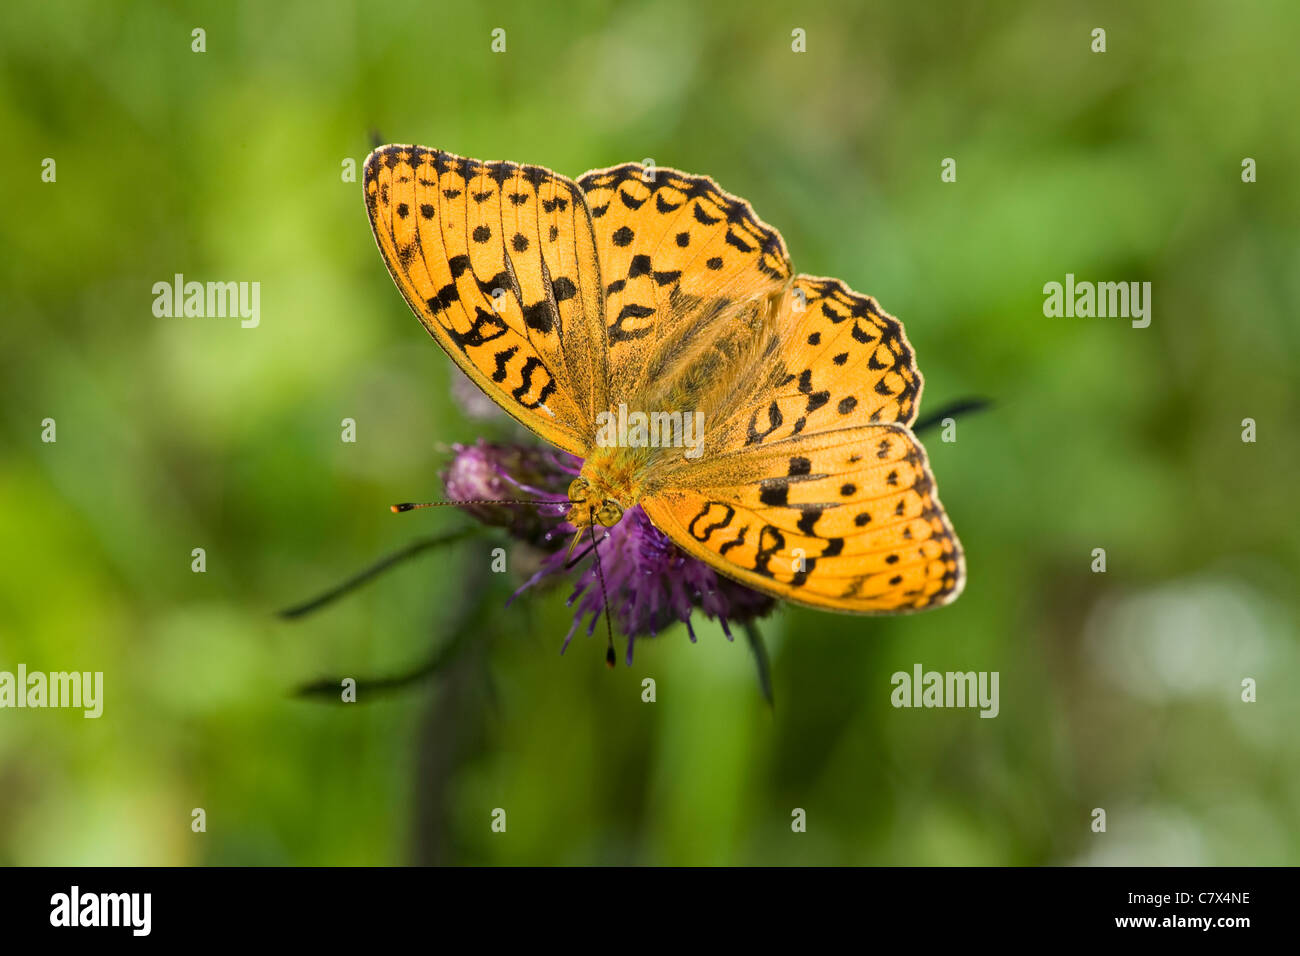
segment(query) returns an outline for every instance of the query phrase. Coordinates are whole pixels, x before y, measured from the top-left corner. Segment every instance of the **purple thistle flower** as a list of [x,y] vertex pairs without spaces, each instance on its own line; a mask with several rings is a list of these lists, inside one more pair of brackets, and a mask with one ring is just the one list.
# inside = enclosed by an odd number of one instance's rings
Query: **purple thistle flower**
[[451,377],[450,388],[452,399],[469,420],[488,422],[505,420],[507,417],[498,404],[486,394],[465,375],[455,375]]
[[[506,529],[513,536],[547,552],[540,568],[515,594],[572,571],[578,575],[567,604],[575,608],[573,624],[564,640],[563,650],[586,617],[589,637],[606,609],[628,639],[626,663],[632,664],[634,640],[641,636],[654,636],[677,621],[685,623],[691,642],[697,640],[690,618],[696,609],[719,621],[728,639],[732,639],[730,623],[749,621],[772,611],[776,600],[718,574],[707,564],[685,553],[651,523],[640,505],[629,508],[612,528],[595,526],[587,533],[595,538],[600,568],[593,557],[581,570],[571,569],[565,547],[578,530],[565,519],[569,506],[567,486],[581,472],[581,460],[565,452],[481,441],[471,446],[453,445],[455,456],[442,476],[448,499],[466,502],[461,508],[483,523]],[[538,506],[498,504],[506,498],[549,503]]]
[[[453,444],[454,457],[441,476],[448,500],[460,503],[460,508],[484,524],[506,529],[513,537],[549,551],[556,524],[562,524],[568,509],[567,485],[579,474],[580,464],[575,457],[563,451],[509,444],[490,443],[481,439],[474,445]],[[531,506],[503,503],[511,501],[554,501],[555,505]]]

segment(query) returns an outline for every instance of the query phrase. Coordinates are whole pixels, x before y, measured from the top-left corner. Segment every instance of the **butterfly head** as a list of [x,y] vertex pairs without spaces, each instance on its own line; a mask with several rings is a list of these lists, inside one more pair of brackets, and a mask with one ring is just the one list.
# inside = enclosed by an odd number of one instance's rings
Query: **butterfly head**
[[571,507],[567,517],[568,522],[579,528],[594,524],[611,527],[617,524],[623,516],[624,507],[616,498],[612,497],[610,489],[594,484],[586,477],[578,477],[571,482],[568,491]]
[[620,521],[625,511],[637,503],[641,497],[644,462],[637,449],[614,447],[598,447],[593,449],[583,464],[580,474],[569,486],[568,497],[572,503],[567,520],[576,527],[580,528],[595,524],[611,528]]

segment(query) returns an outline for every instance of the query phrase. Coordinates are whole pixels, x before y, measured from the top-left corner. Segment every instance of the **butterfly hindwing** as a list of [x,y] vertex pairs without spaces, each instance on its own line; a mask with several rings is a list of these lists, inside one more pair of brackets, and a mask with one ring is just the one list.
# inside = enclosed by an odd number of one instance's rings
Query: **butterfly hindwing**
[[906,426],[881,423],[794,437],[744,448],[701,462],[686,484],[665,487],[641,502],[649,518],[682,548],[737,581],[788,600],[825,609],[859,613],[892,613],[918,610],[951,602],[964,584],[963,552],[938,498],[924,451]]
[[596,411],[604,409],[606,388],[603,296],[594,235],[582,192],[573,182],[540,167],[482,162],[416,146],[385,146],[372,153],[365,163],[364,190],[372,227],[389,271],[420,321],[457,364],[499,405],[542,437],[577,455],[589,450]]

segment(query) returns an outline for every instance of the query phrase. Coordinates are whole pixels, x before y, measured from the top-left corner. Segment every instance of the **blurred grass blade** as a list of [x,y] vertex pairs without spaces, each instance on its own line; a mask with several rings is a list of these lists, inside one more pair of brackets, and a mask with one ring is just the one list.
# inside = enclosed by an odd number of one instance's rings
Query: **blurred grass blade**
[[937,411],[915,422],[912,427],[913,432],[917,434],[940,423],[946,418],[955,417],[960,414],[980,411],[989,408],[993,405],[992,400],[978,397],[959,400],[942,407]]
[[[439,617],[435,630],[437,635],[451,635],[427,660],[407,671],[385,676],[355,679],[356,702],[366,702],[380,695],[405,689],[437,673],[456,660],[470,644],[471,638],[480,637],[487,631],[486,621],[490,611],[484,599],[488,592],[486,567],[472,569],[467,575],[461,598],[450,612]],[[298,687],[294,694],[303,698],[329,699],[342,704],[342,682],[346,674],[316,680]]]
[[755,657],[760,688],[769,705],[774,708],[774,695],[771,680],[770,662],[765,645],[756,625],[751,621],[745,621],[743,626],[749,645]]
[[405,547],[384,557],[374,564],[331,589],[305,602],[277,612],[280,617],[287,619],[300,618],[334,601],[393,567],[426,551],[462,540],[477,534],[481,529],[475,526],[470,526],[458,531],[443,535],[418,539]]
[[[366,702],[373,694],[395,691],[409,686],[434,673],[445,663],[446,654],[439,653],[429,660],[408,672],[379,678],[356,680],[356,702]],[[325,678],[303,685],[296,690],[295,695],[301,697],[327,697],[341,700],[342,677],[336,678]]]

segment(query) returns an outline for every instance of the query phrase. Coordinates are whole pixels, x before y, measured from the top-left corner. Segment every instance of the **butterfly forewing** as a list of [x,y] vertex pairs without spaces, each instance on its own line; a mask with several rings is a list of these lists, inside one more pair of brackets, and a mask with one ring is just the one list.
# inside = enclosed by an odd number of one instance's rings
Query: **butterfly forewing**
[[779,296],[791,273],[781,235],[756,217],[747,202],[723,191],[710,178],[632,164],[587,173],[579,179],[591,212],[605,287],[611,398],[633,401],[671,392],[672,384],[685,384],[694,370],[697,380],[723,374],[722,364],[732,365],[759,331],[762,303]]
[[371,224],[387,266],[414,312],[447,353],[493,399],[518,420],[565,450],[583,455],[591,446],[595,413],[605,407],[604,330],[600,272],[590,220],[581,190],[571,181],[539,167],[481,162],[415,146],[387,146],[374,151],[365,163],[364,188]]

